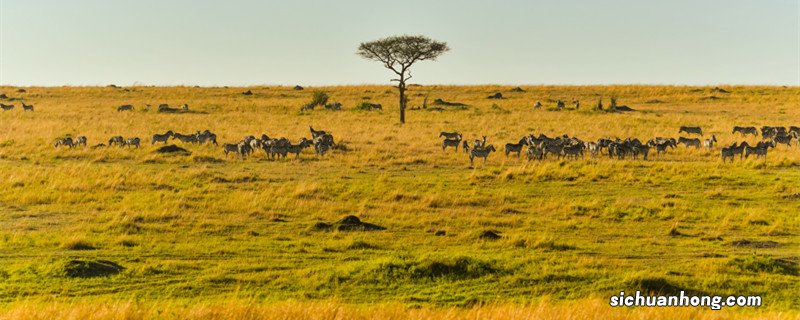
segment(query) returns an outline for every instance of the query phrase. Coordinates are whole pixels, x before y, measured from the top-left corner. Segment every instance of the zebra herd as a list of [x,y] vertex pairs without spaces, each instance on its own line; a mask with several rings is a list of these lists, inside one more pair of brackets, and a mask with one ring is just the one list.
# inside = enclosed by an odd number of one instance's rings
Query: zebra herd
[[328,151],[335,146],[333,135],[323,130],[315,130],[310,126],[311,139],[301,138],[297,144],[293,144],[290,140],[284,137],[278,138],[271,138],[267,135],[263,133],[259,139],[252,135],[246,136],[237,143],[229,143],[223,144],[223,150],[227,158],[229,154],[234,154],[238,157],[243,159],[250,155],[255,151],[261,149],[269,159],[286,158],[288,154],[295,154],[296,158],[299,158],[301,152],[305,149],[313,146],[315,152],[319,155],[323,155]]
[[[245,137],[237,143],[229,143],[223,144],[223,152],[227,156],[232,153],[243,159],[249,156],[256,150],[261,149],[271,159],[286,158],[288,154],[295,154],[298,158],[303,149],[314,147],[315,152],[319,155],[323,155],[335,146],[333,135],[323,130],[314,130],[313,127],[309,127],[312,139],[303,138],[296,144],[291,143],[288,138],[271,138],[263,133],[259,139],[251,135]],[[190,134],[181,134],[170,130],[162,134],[158,132],[152,136],[151,145],[158,143],[165,143],[176,139],[184,143],[199,144],[210,144],[217,145],[217,135],[209,130],[200,131]],[[134,148],[141,147],[141,139],[137,137],[125,138],[121,136],[114,136],[109,139],[107,144],[98,144],[91,148],[97,148],[114,146]],[[54,144],[54,148],[65,147],[73,148],[80,145],[87,146],[87,139],[84,135],[74,139],[71,137],[57,138]]]
[[[158,111],[161,112],[177,111],[179,110],[186,111],[190,110],[188,104],[183,103],[179,109],[170,107],[169,104],[160,104],[158,107]],[[134,106],[129,104],[124,104],[126,105],[121,105],[117,108],[117,112],[130,111],[134,111]],[[147,103],[143,109],[148,112],[151,106]]]
[[[573,159],[583,158],[586,150],[594,157],[605,155],[612,159],[640,159],[647,160],[651,150],[655,150],[655,155],[659,156],[666,153],[668,149],[674,149],[682,144],[686,147],[713,149],[718,140],[714,134],[708,139],[680,137],[676,138],[656,137],[643,142],[637,138],[618,139],[602,138],[595,141],[584,141],[578,138],[565,135],[553,137],[549,137],[543,134],[537,135],[529,134],[519,139],[516,143],[507,143],[504,150],[506,157],[513,153],[520,157],[524,150],[528,160],[543,160],[549,155],[554,155],[558,158]],[[752,146],[747,142],[736,143],[722,148],[720,152],[723,162],[730,160],[732,163],[735,155],[739,155],[741,160],[753,154],[757,158],[766,158],[768,150],[780,144],[791,146],[791,142],[795,140],[800,147],[800,128],[793,126],[789,128],[765,126],[761,128],[762,141]],[[488,156],[492,151],[496,151],[492,145],[486,145],[486,135],[480,140],[475,140],[471,149],[469,144],[463,137],[461,133],[455,132],[441,132],[439,137],[444,139],[441,144],[443,151],[450,147],[454,148],[457,153],[459,145],[469,156],[471,166],[475,157],[483,157],[485,162]],[[737,127],[733,128],[733,133],[739,133],[745,136],[750,135],[758,136],[758,130],[754,127]],[[699,127],[680,126],[679,133],[703,135],[703,130]]]

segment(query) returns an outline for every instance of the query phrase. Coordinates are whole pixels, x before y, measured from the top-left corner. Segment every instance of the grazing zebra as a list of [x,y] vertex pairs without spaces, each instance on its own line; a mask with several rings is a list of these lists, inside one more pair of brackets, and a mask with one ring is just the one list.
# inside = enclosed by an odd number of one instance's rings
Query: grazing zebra
[[155,144],[157,142],[163,142],[165,145],[174,134],[174,133],[171,129],[164,134],[155,134],[153,135],[151,144]]
[[679,134],[684,132],[688,134],[697,134],[702,136],[703,135],[702,130],[700,127],[693,127],[685,126],[681,126],[679,130]]
[[735,126],[733,129],[732,134],[739,133],[743,135],[744,136],[751,134],[754,136],[758,136],[758,132],[756,128],[757,127],[743,127]]
[[522,140],[515,144],[509,143],[508,142],[505,146],[505,154],[507,158],[510,152],[516,152],[518,158],[520,157],[523,146],[527,145],[527,140],[523,138]]
[[87,138],[84,136],[78,136],[75,141],[75,145],[83,145],[85,148],[87,145]]
[[22,103],[23,111],[29,111],[33,112],[34,110],[34,106],[32,105],[26,105],[24,102]]
[[676,143],[680,144],[682,143],[687,147],[693,146],[697,148],[700,148],[701,141],[697,138],[692,138],[694,139],[689,138],[679,137],[678,142]]
[[727,158],[730,158],[730,162],[733,163],[734,159],[734,156],[739,152],[735,146],[730,146],[732,147],[725,147],[721,149],[721,155],[723,163],[725,162]]
[[643,156],[643,160],[648,160],[647,158],[650,150],[650,146],[646,145],[639,145],[634,147],[633,158],[637,159],[640,154]]
[[460,140],[462,139],[462,135],[460,133],[456,132],[440,132],[439,138],[443,137],[447,139],[456,140],[456,139]]
[[70,137],[64,137],[66,138],[57,139],[55,143],[54,144],[54,148],[58,148],[60,146],[69,146],[67,147],[72,148],[74,147],[74,143],[72,138]]
[[484,158],[484,163],[486,163],[488,156],[491,152],[496,151],[496,150],[491,144],[482,149],[475,149],[471,150],[470,155],[470,165],[472,166],[474,163],[474,159],[475,157],[479,157]]
[[296,154],[296,158],[299,158],[299,156],[303,149],[310,147],[312,144],[312,142],[306,138],[302,138],[298,145],[290,144],[287,148],[288,153],[292,153]]
[[185,135],[180,133],[173,133],[172,140],[177,139],[185,143],[190,143],[194,144],[198,142],[197,136],[192,134]]
[[533,109],[540,109],[542,107],[542,103],[540,101],[536,101],[533,107],[535,108]]
[[334,102],[334,103],[324,105],[324,108],[328,110],[337,111],[342,110],[342,103],[338,102]]
[[300,111],[313,110],[314,110],[316,106],[317,105],[313,103],[309,103],[302,106],[301,105]]
[[131,147],[134,146],[138,149],[140,146],[140,140],[138,137],[135,137],[125,140],[124,145],[125,146]]
[[131,105],[122,105],[117,108],[118,113],[119,112],[124,111],[133,111],[134,109],[135,108]]
[[108,144],[110,146],[115,144],[119,146],[119,147],[123,147],[125,142],[125,139],[121,136],[114,136],[110,138]]
[[454,147],[456,152],[458,151],[458,148],[461,143],[461,141],[460,137],[455,139],[450,139],[448,138],[444,139],[442,143],[442,147],[443,151],[445,151],[447,147]]
[[715,137],[715,135],[712,135],[711,139],[706,139],[703,141],[703,145],[704,147],[709,149],[713,148],[714,143],[718,142],[717,141]]
[[13,109],[14,107],[14,105],[7,105],[0,103],[0,108],[4,110],[4,111],[8,111]]
[[252,149],[249,144],[243,141],[237,144],[237,153],[243,158],[244,158],[252,153]]

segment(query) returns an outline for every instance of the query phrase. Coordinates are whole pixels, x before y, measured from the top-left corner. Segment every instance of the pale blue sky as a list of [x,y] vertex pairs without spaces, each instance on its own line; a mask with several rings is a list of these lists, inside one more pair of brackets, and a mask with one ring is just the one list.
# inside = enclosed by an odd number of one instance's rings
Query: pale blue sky
[[413,68],[414,84],[612,84],[635,83],[660,84],[767,84],[800,85],[800,0],[643,0],[487,1],[452,0],[442,1],[311,0],[299,1],[104,0],[0,0],[0,84],[17,85],[218,85],[283,85],[387,84],[392,75],[379,64],[354,55],[359,42],[400,34],[421,34],[448,42],[452,50],[435,62],[423,62]]

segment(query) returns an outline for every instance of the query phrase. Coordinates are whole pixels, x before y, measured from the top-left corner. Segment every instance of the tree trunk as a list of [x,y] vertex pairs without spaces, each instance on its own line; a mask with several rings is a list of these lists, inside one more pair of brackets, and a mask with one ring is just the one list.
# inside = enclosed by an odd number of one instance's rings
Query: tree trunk
[[405,123],[405,111],[406,105],[405,90],[406,90],[404,81],[405,81],[402,77],[398,85],[400,97],[400,123],[403,124]]

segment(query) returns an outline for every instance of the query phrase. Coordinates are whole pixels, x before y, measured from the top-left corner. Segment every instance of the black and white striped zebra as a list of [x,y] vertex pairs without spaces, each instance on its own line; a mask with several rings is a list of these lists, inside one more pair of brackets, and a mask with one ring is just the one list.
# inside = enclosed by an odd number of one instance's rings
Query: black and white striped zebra
[[134,138],[129,138],[125,140],[124,145],[130,148],[135,146],[138,149],[140,146],[140,139],[137,137],[132,137]]
[[57,148],[61,146],[65,146],[71,148],[75,147],[74,146],[74,143],[72,138],[70,137],[67,137],[63,138],[57,139],[55,143],[54,144],[54,148]]
[[128,111],[133,111],[134,109],[134,107],[133,106],[128,104],[129,105],[122,105],[117,108],[117,112]]
[[23,111],[29,111],[33,112],[34,110],[34,106],[32,105],[28,105],[23,102],[22,105]]
[[496,150],[491,144],[481,149],[474,149],[470,151],[470,166],[474,165],[474,158],[478,157],[479,158],[484,158],[484,163],[486,163],[488,157],[491,152],[496,151]]
[[684,132],[688,134],[697,134],[703,136],[702,129],[699,127],[681,126],[678,133],[682,133]]
[[115,144],[120,147],[123,147],[125,143],[125,139],[121,136],[114,136],[109,139],[108,144],[110,146]]
[[170,130],[163,134],[155,134],[153,135],[151,144],[155,144],[157,142],[163,142],[165,145],[174,134],[175,133],[171,130]]

